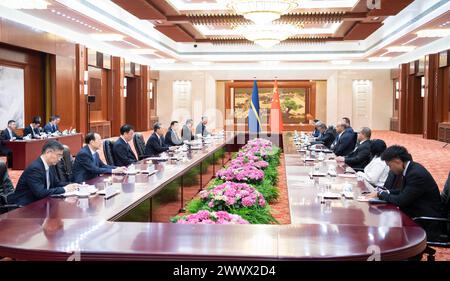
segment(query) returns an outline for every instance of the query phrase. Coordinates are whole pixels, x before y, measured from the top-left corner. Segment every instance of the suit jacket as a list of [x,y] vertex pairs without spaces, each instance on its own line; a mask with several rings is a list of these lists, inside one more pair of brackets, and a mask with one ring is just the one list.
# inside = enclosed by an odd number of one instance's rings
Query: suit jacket
[[316,143],[317,142],[321,143],[328,148],[330,148],[335,139],[335,137],[332,131],[332,130],[327,129],[324,133],[319,136],[320,137],[316,139]]
[[14,131],[10,131],[12,132],[12,137],[7,128],[5,128],[1,133],[0,138],[2,140],[9,140],[13,138],[14,136],[17,139],[21,139],[21,137],[17,135]]
[[347,130],[339,137],[337,137],[337,142],[335,139],[335,145],[333,150],[336,155],[339,156],[346,156],[351,153],[354,149],[356,142],[356,136],[354,132],[351,132]]
[[187,125],[183,125],[182,132],[181,131],[181,136],[183,140],[187,140],[189,141],[194,140],[194,137],[191,130]]
[[170,127],[165,136],[165,142],[166,146],[175,146],[183,144],[183,140],[181,140],[173,129],[172,130]]
[[318,138],[321,134],[319,130],[315,129],[312,133],[312,136],[317,138],[317,136]]
[[[40,136],[40,130],[41,129],[37,128],[32,129],[30,125],[24,128],[24,134],[22,135],[26,136],[30,134],[31,136],[32,134],[32,138],[37,138],[37,136]],[[34,131],[34,137],[32,132],[32,131]]]
[[160,137],[155,133],[153,133],[149,138],[146,144],[145,151],[145,155],[152,157],[152,156],[156,156],[163,152],[164,152],[170,149],[169,148],[165,143],[164,137]]
[[58,131],[59,129],[57,125],[54,125],[50,123],[47,123],[44,127],[43,129],[45,133],[50,134]]
[[135,155],[131,149],[130,145],[126,142],[120,137],[119,137],[117,141],[114,143],[113,148],[113,154],[116,166],[127,166],[134,163],[138,161]]
[[74,164],[72,170],[72,181],[79,183],[81,183],[94,178],[101,174],[108,174],[113,172],[111,171],[117,167],[107,165],[102,162],[97,152],[93,155],[90,150],[88,146],[86,145],[79,151],[75,159]]
[[13,203],[20,205],[26,205],[54,194],[61,194],[65,192],[63,187],[66,183],[59,182],[56,175],[56,171],[54,166],[49,166],[49,173],[50,187],[47,189],[46,173],[44,163],[40,157],[32,162],[24,171],[19,180],[16,188],[10,199]]
[[205,137],[206,136],[210,133],[207,130],[205,125],[201,122],[197,125],[196,130],[196,135],[199,134],[200,134]]
[[356,150],[355,150],[345,157],[345,163],[354,169],[363,169],[370,163],[371,159],[371,142],[370,140],[366,140],[361,144],[357,146]]
[[405,176],[398,176],[390,173],[386,182],[387,187],[395,181],[395,177],[402,177],[402,182],[400,188],[389,188],[389,194],[385,192],[380,193],[380,199],[387,201],[397,206],[408,215],[411,217],[427,216],[432,217],[443,217],[443,208],[438,187],[432,176],[421,164],[411,161],[406,171]]

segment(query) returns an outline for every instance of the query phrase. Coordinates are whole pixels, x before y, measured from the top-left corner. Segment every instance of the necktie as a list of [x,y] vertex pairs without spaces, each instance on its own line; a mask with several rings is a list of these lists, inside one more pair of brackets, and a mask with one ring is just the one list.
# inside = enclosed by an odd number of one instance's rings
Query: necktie
[[161,137],[158,137],[160,145],[162,146],[162,142]]
[[46,172],[46,176],[47,190],[50,188],[50,180],[49,169],[47,169]]
[[34,128],[31,128],[33,138],[35,135]]

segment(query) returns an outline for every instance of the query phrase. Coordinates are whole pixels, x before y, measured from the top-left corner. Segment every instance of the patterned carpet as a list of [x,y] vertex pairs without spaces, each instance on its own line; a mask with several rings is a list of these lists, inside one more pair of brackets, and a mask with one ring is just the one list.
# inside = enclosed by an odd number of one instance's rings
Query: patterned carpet
[[[388,146],[396,144],[401,145],[406,147],[413,157],[414,161],[421,163],[430,171],[441,190],[447,178],[450,168],[450,145],[443,149],[444,143],[433,140],[429,140],[423,139],[421,135],[410,135],[389,131],[374,131],[371,138],[383,139]],[[271,205],[273,216],[282,224],[289,224],[290,220],[289,207],[285,173],[284,168],[284,157],[282,157],[282,162],[280,166],[280,175],[279,179],[280,197],[278,201]],[[450,249],[439,249],[436,255],[436,260],[445,261],[450,261]],[[9,170],[9,174],[15,185],[22,172]],[[149,137],[150,132],[143,132],[145,141]],[[100,153],[100,154],[103,159],[103,153]]]

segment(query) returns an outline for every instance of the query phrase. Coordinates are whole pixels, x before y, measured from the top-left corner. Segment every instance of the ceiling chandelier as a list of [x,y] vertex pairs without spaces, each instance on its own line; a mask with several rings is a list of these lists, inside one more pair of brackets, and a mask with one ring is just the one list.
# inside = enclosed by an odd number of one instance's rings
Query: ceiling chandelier
[[247,19],[257,24],[265,24],[270,23],[280,18],[280,16],[291,11],[297,7],[299,1],[291,0],[229,0],[228,6],[236,12],[237,14],[242,15]]
[[239,26],[235,29],[247,39],[265,48],[269,48],[280,43],[281,42],[298,33],[298,28],[293,25],[284,24],[276,25],[269,24],[271,25],[253,25]]

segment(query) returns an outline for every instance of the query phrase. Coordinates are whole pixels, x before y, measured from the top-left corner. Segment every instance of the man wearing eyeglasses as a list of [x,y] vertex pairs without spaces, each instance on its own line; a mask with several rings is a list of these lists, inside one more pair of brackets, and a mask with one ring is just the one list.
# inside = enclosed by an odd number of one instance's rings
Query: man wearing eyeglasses
[[22,206],[26,205],[54,194],[61,194],[67,192],[74,191],[78,186],[78,184],[67,184],[58,181],[56,174],[55,165],[62,159],[64,148],[62,144],[52,139],[43,146],[41,156],[38,158],[27,167],[22,174],[18,182],[15,192],[11,196],[10,200],[15,203]]

